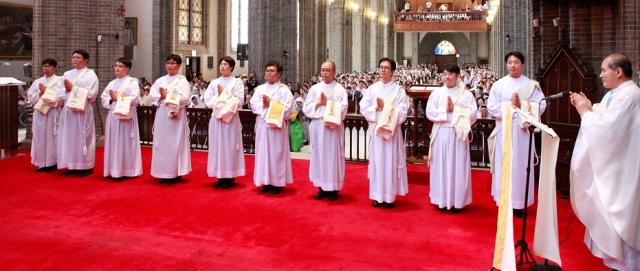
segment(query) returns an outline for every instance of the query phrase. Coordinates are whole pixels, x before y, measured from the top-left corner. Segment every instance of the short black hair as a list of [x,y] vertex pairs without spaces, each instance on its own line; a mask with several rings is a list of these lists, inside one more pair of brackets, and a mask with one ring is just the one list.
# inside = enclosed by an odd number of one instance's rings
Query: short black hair
[[519,59],[522,64],[525,64],[525,59],[524,55],[520,52],[516,51],[513,51],[506,54],[504,60],[506,64],[507,62],[509,57],[513,56]]
[[265,71],[266,69],[266,68],[271,66],[276,67],[277,72],[281,74],[282,74],[283,70],[283,67],[280,62],[273,60],[268,62],[267,62],[265,66]]
[[384,57],[380,59],[378,63],[378,67],[382,62],[389,62],[391,67],[391,70],[394,71],[396,70],[396,62],[394,60],[387,57]]
[[169,62],[167,61],[171,60],[175,61],[177,64],[181,65],[182,63],[182,59],[179,55],[175,54],[171,54],[166,58],[165,62]]
[[118,62],[124,65],[128,68],[131,69],[132,65],[132,61],[130,59],[123,57],[122,58],[118,58],[116,61],[117,64]]
[[445,64],[444,66],[444,70],[451,73],[455,73],[459,75],[460,73],[460,69],[458,65],[456,64]]
[[89,53],[86,51],[82,49],[79,49],[75,50],[72,54],[72,55],[75,54],[79,54],[84,58],[82,59],[88,60],[90,57]]
[[227,63],[231,67],[231,71],[233,71],[235,67],[235,61],[232,57],[228,56],[225,56],[219,60],[218,65],[220,65],[223,61]]
[[57,67],[57,61],[55,59],[49,58],[47,58],[43,60],[41,66],[48,65],[55,67]]
[[630,60],[625,54],[621,53],[615,53],[608,56],[606,57],[611,59],[610,60],[608,67],[613,70],[617,68],[621,68],[626,78],[632,78],[633,76],[632,64]]

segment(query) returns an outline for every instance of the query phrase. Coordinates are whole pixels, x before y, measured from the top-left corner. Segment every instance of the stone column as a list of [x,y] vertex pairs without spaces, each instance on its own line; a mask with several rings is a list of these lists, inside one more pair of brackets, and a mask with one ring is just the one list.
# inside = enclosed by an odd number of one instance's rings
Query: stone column
[[249,63],[249,72],[254,71],[259,75],[263,74],[264,66],[268,61],[275,60],[280,62],[285,68],[282,78],[282,82],[297,82],[297,76],[297,1],[289,0],[251,0],[249,4],[249,56],[251,60]]
[[328,54],[328,58],[333,60],[336,64],[336,69],[337,73],[344,73],[343,60],[343,48],[344,42],[343,38],[344,22],[344,0],[336,0],[328,6],[327,26]]

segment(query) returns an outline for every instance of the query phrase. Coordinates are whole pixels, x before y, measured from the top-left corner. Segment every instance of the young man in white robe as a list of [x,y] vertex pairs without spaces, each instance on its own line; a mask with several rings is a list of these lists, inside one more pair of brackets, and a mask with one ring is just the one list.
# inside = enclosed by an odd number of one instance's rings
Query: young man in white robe
[[[47,58],[42,63],[43,76],[35,80],[32,84],[27,93],[29,103],[33,105],[42,104],[47,109],[34,110],[33,116],[32,129],[33,134],[31,148],[31,163],[37,167],[35,171],[51,171],[57,169],[57,128],[58,122],[61,109],[64,104],[66,93],[62,77],[56,75],[57,61],[53,59]],[[47,88],[55,94],[56,98],[54,102],[41,100]]]
[[[129,72],[132,66],[131,60],[124,58],[120,58],[115,61],[114,70],[116,79],[112,80],[103,91],[101,95],[102,107],[109,109],[105,124],[104,161],[103,177],[113,177],[111,178],[134,177],[143,174],[137,114],[136,110],[139,102],[139,89],[138,80],[129,76]],[[125,112],[116,112],[116,107],[119,103],[126,104],[125,100],[129,103],[128,110],[128,114],[122,114]]]
[[[406,195],[408,191],[408,182],[406,164],[406,154],[400,125],[405,121],[408,108],[407,96],[403,87],[392,80],[396,67],[395,61],[388,58],[379,59],[378,70],[380,80],[370,86],[365,92],[360,104],[361,111],[369,125],[367,133],[369,156],[368,176],[370,183],[369,197],[373,202],[373,207],[393,208],[395,200],[397,195]],[[390,114],[389,116],[397,115],[395,128],[390,126],[390,130],[382,131],[375,128],[378,122],[387,123],[391,120],[382,119],[382,112],[385,106],[396,109],[398,114]]]
[[[96,139],[93,106],[98,94],[99,81],[95,72],[87,67],[89,59],[89,55],[86,51],[81,49],[73,52],[72,59],[72,65],[74,68],[64,73],[63,77],[65,87],[67,94],[67,103],[61,111],[60,120],[58,131],[57,160],[57,167],[60,169],[69,169],[62,174],[77,174],[81,177],[87,176],[92,174],[95,163],[95,145]],[[83,109],[71,108],[68,102],[75,93],[86,92],[87,94],[85,104]]]
[[[214,183],[214,187],[229,188],[234,185],[236,177],[245,175],[245,167],[242,136],[242,127],[239,116],[237,112],[242,106],[244,102],[244,85],[241,79],[233,77],[232,73],[235,66],[235,62],[233,58],[226,56],[219,60],[219,71],[221,76],[210,83],[204,94],[204,100],[207,108],[213,108],[213,113],[209,123],[208,138],[209,151],[208,156],[207,172],[208,176],[217,178],[217,182]],[[233,111],[226,103],[233,103],[234,100],[236,104]],[[232,96],[236,99],[231,98],[218,101],[218,97],[226,97]]]
[[[309,128],[309,132],[311,148],[311,153],[309,177],[314,186],[319,190],[315,196],[316,199],[321,199],[325,197],[333,201],[338,199],[338,191],[343,189],[344,181],[345,168],[344,147],[344,130],[342,126],[342,121],[346,116],[348,104],[347,91],[335,79],[336,69],[334,61],[325,61],[321,66],[320,74],[322,78],[321,82],[312,86],[310,89],[303,106],[303,112],[311,121]],[[340,125],[323,120],[327,106],[327,101],[331,101],[339,106],[339,110],[334,114],[339,114]]]
[[185,76],[178,74],[182,61],[180,55],[172,54],[166,58],[165,65],[167,75],[161,77],[156,80],[152,86],[149,96],[149,101],[155,106],[157,106],[153,129],[153,147],[151,169],[151,175],[163,182],[174,183],[180,180],[181,176],[187,175],[191,170],[191,165],[189,141],[189,130],[186,109],[190,95],[190,85]]
[[[280,193],[283,187],[293,182],[290,154],[288,120],[290,118],[293,101],[293,96],[289,88],[284,84],[280,82],[283,69],[282,65],[276,61],[269,61],[265,67],[265,83],[255,88],[254,93],[250,101],[251,109],[256,116],[255,133],[255,155],[254,184],[258,187],[260,192],[270,192],[274,194]],[[269,125],[265,122],[270,105],[273,101],[282,104],[284,112],[282,118],[282,124],[280,128],[275,125]]]
[[578,218],[586,226],[585,243],[594,256],[602,258],[606,266],[621,271],[640,270],[640,160],[638,153],[640,146],[640,89],[632,80],[632,63],[624,54],[616,53],[606,57],[602,63],[600,77],[604,87],[610,89],[599,104],[592,104],[583,93],[572,93],[571,101],[581,116],[581,127],[574,148],[571,164],[570,176],[572,205]]
[[[489,138],[492,179],[492,188],[491,193],[497,205],[499,203],[503,147],[502,138],[503,133],[501,124],[502,116],[502,106],[506,104],[519,108],[527,103],[535,107],[539,106],[538,114],[542,115],[546,104],[543,100],[544,95],[537,82],[526,77],[523,73],[525,66],[525,59],[521,52],[510,52],[504,57],[507,68],[509,74],[495,82],[491,88],[487,105],[488,112],[496,119],[496,126]],[[512,149],[513,157],[511,178],[512,186],[512,203],[515,215],[520,217],[524,214],[522,210],[525,206],[531,206],[534,202],[534,195],[533,152],[531,156],[531,171],[528,188],[525,188],[526,180],[527,157],[529,146],[529,133],[527,125],[521,123],[518,115],[514,113],[512,119]],[[525,202],[525,193],[528,189],[528,198]]]
[[429,156],[430,191],[429,196],[432,204],[436,205],[441,210],[450,210],[455,212],[470,204],[472,200],[471,165],[470,158],[469,133],[476,118],[477,105],[473,94],[459,81],[460,69],[456,64],[446,64],[444,68],[443,76],[444,86],[431,93],[426,108],[426,117],[434,123],[432,129]]

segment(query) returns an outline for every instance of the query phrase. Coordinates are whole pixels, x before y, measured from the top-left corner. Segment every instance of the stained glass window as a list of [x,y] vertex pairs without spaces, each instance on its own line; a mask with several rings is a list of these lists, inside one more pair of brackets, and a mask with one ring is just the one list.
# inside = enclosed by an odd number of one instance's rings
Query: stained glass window
[[187,44],[198,45],[203,44],[203,0],[179,0],[178,5],[178,39],[180,44]]
[[443,40],[436,46],[434,54],[437,55],[454,55],[456,54],[456,50],[454,46],[449,41]]

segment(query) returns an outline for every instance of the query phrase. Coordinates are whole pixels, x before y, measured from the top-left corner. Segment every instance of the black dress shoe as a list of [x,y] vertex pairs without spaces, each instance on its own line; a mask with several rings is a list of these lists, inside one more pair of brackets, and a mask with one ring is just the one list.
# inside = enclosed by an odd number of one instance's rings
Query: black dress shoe
[[437,210],[441,212],[446,212],[447,210],[447,208],[445,207],[437,207]]
[[93,168],[90,169],[83,170],[79,170],[78,172],[78,176],[82,178],[83,177],[85,177],[93,174]]
[[55,164],[51,166],[49,166],[44,168],[45,171],[50,172],[48,171],[53,171],[57,170],[57,165]]
[[225,178],[223,183],[222,186],[223,189],[227,189],[233,187],[235,185],[235,181],[234,178]]
[[450,211],[453,213],[460,213],[462,212],[462,208],[458,208],[452,207]]
[[381,203],[377,201],[374,200],[372,206],[375,208],[383,206],[383,203]]
[[331,201],[335,201],[339,199],[338,191],[330,191],[328,195],[328,199]]
[[47,171],[47,167],[40,167],[38,168],[37,168],[33,171],[38,172],[42,172]]
[[384,202],[383,204],[382,202],[382,207],[390,209],[390,208],[394,208],[395,206],[395,204],[393,203],[388,203]]
[[62,171],[61,175],[67,175],[65,176],[76,174],[79,172],[76,170],[67,170],[63,172]]
[[218,188],[220,188],[224,186],[223,180],[225,179],[218,179],[213,185],[213,187]]
[[323,188],[319,188],[319,190],[315,196],[315,199],[319,200],[325,197],[326,195],[324,190],[321,189]]
[[259,192],[263,192],[261,193],[267,192],[271,190],[271,185],[264,185],[260,187]]
[[270,189],[271,194],[278,194],[282,192],[283,188],[284,187],[271,186],[271,191]]

